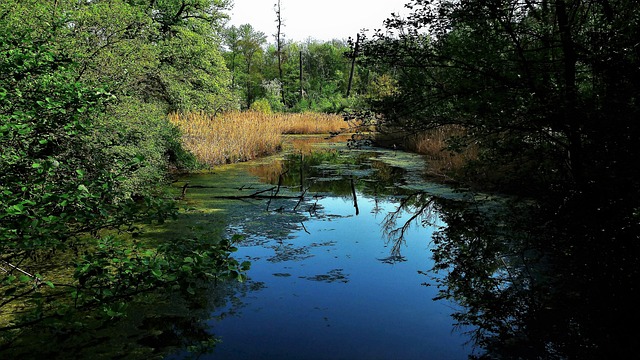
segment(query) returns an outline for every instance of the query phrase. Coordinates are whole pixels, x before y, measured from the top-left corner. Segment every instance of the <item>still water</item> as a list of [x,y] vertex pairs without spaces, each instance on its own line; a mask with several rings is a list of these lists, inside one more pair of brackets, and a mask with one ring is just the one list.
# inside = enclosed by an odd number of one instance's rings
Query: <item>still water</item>
[[[253,264],[247,275],[250,291],[214,311],[206,326],[220,340],[212,354],[200,356],[207,359],[466,359],[472,350],[462,329],[455,329],[451,315],[456,305],[443,300],[434,301],[437,291],[432,274],[427,272],[433,267],[431,235],[443,224],[434,210],[428,216],[411,219],[414,213],[398,209],[404,193],[409,193],[413,182],[420,182],[421,159],[412,155],[368,151],[349,152],[325,149],[316,153],[298,154],[259,164],[249,164],[213,174],[201,174],[185,180],[195,187],[191,196],[202,199],[221,198],[209,204],[227,219],[230,233],[239,233],[245,236],[234,255],[240,261],[248,260]],[[245,184],[235,183],[238,192],[221,191],[224,182],[242,178]],[[389,231],[409,223],[402,239],[389,235]],[[388,215],[393,213],[397,214],[392,223]]]
[[584,193],[559,193],[541,201],[459,191],[426,180],[422,172],[426,165],[419,156],[375,149],[347,149],[343,144],[314,146],[305,138],[302,145],[279,156],[216,168],[213,172],[189,175],[175,185],[175,195],[184,195],[184,208],[177,220],[147,230],[141,236],[178,242],[242,237],[233,256],[252,263],[247,282],[216,282],[203,285],[194,295],[166,292],[145,293],[128,304],[127,317],[105,319],[102,310],[77,314],[83,318],[44,322],[23,333],[16,342],[0,346],[0,359],[125,359],[130,360],[211,359],[466,359],[471,353],[479,358],[509,359],[637,359],[638,285],[640,277],[640,212],[636,198],[612,197],[611,188],[595,186]]
[[417,227],[407,234],[402,261],[391,263],[390,248],[383,237],[381,229],[382,213],[395,210],[392,202],[377,203],[377,215],[375,200],[361,196],[359,200],[360,214],[355,216],[352,201],[343,198],[327,197],[318,202],[330,215],[323,218],[310,220],[305,225],[306,229],[294,233],[290,239],[251,239],[240,246],[237,258],[251,260],[250,281],[264,283],[264,288],[250,295],[242,309],[235,315],[211,324],[212,331],[223,341],[216,347],[214,359],[464,359],[468,349],[462,346],[465,339],[452,331],[451,309],[447,303],[432,301],[436,289],[420,285],[428,279],[417,272],[430,268],[429,238],[431,229]]

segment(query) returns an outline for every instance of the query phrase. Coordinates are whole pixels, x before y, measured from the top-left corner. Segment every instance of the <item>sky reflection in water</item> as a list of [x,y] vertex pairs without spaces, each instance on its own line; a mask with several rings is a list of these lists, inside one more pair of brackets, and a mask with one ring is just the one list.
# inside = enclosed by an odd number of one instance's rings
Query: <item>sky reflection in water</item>
[[[235,255],[238,260],[251,260],[250,281],[264,283],[264,287],[242,299],[243,305],[234,315],[210,323],[211,331],[223,341],[207,359],[465,359],[471,350],[463,345],[467,339],[453,328],[450,303],[431,300],[436,294],[436,287],[420,285],[430,280],[417,272],[429,270],[433,265],[429,250],[432,228],[413,226],[406,236],[406,242],[401,249],[404,261],[389,263],[391,246],[383,235],[381,225],[387,212],[397,209],[393,203],[358,194],[359,215],[355,215],[352,198],[326,197],[320,200],[325,216],[313,217],[304,223],[304,227],[286,239],[247,239]],[[218,310],[223,314],[231,309],[227,308]]]

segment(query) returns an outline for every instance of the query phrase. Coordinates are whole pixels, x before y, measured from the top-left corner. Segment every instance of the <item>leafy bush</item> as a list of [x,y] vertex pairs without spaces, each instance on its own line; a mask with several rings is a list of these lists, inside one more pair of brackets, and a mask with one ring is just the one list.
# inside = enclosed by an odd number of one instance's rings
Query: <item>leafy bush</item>
[[268,100],[263,98],[257,100],[253,102],[250,108],[250,110],[258,112],[264,114],[270,114],[272,113],[272,109],[270,104]]
[[[161,113],[158,107],[125,97],[119,101],[104,87],[96,87],[77,81],[77,75],[70,57],[46,43],[33,40],[29,31],[18,31],[0,25],[0,264],[6,271],[0,274],[0,288],[3,298],[0,308],[10,314],[12,324],[0,323],[0,330],[11,330],[87,307],[103,307],[107,318],[120,315],[128,300],[138,293],[160,287],[184,289],[188,292],[197,281],[209,278],[232,277],[241,279],[248,264],[239,264],[228,256],[234,249],[228,241],[183,241],[180,245],[133,243],[128,235],[142,222],[163,222],[177,213],[174,203],[160,196],[158,184],[162,186],[168,158],[176,148],[178,131]],[[2,336],[10,340],[14,332],[2,332]],[[13,311],[16,304],[25,311]]]

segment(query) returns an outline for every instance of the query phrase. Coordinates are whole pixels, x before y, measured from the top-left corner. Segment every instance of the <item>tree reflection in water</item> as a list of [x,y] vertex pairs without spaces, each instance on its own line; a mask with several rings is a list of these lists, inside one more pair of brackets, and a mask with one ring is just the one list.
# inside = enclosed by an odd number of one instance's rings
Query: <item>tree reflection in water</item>
[[[383,232],[389,243],[391,243],[390,253],[390,257],[383,261],[391,263],[405,260],[401,253],[401,249],[405,242],[404,240],[405,234],[414,224],[419,223],[425,226],[437,226],[438,216],[435,206],[436,202],[436,198],[425,193],[421,192],[417,192],[401,199],[396,211],[388,213],[385,217],[383,223]],[[402,225],[398,225],[398,221],[402,218],[405,213],[410,214],[409,220],[404,221]]]
[[435,265],[429,274],[440,290],[435,300],[449,299],[463,307],[453,315],[458,325],[471,330],[472,339],[482,355],[472,357],[479,359],[625,359],[636,357],[635,344],[637,340],[639,250],[639,213],[632,198],[610,201],[611,197],[593,193],[568,196],[562,202],[545,206],[529,201],[510,201],[500,204],[484,201],[470,202],[444,199],[418,194],[408,197],[397,211],[386,218],[387,233],[395,240],[394,253],[398,258],[403,233],[409,224],[398,227],[395,220],[402,211],[414,211],[411,221],[431,222],[435,210],[444,224],[433,236],[433,250]]
[[230,282],[204,285],[193,295],[186,296],[180,293],[150,293],[142,295],[129,305],[126,318],[105,318],[100,311],[83,313],[76,319],[61,319],[69,321],[48,321],[41,323],[35,328],[26,332],[14,342],[4,343],[0,347],[0,359],[75,359],[79,360],[114,359],[140,360],[159,359],[196,359],[213,352],[220,340],[211,330],[207,322],[217,320],[212,318],[213,309],[227,309],[216,315],[218,319],[233,315],[244,306],[243,300],[249,293],[261,290],[265,285],[257,282]]

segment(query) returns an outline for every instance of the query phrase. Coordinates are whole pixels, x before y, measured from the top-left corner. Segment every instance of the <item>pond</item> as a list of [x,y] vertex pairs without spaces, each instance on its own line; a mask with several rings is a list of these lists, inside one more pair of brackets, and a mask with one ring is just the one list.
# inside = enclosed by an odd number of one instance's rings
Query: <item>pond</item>
[[620,188],[593,185],[578,192],[557,192],[537,201],[456,190],[427,180],[423,174],[425,164],[421,156],[372,148],[348,149],[344,141],[314,143],[314,138],[302,138],[280,155],[246,163],[218,167],[213,172],[192,174],[175,183],[174,196],[185,190],[181,217],[161,228],[151,228],[139,236],[166,241],[199,241],[224,238],[236,240],[234,258],[252,262],[247,281],[207,284],[194,295],[158,292],[144,294],[129,304],[126,317],[105,320],[100,314],[80,313],[81,319],[66,318],[38,325],[23,334],[18,341],[0,346],[0,359],[210,359],[464,359],[469,358],[514,359],[637,359],[640,281],[640,199],[620,195]]
[[[221,340],[212,353],[201,358],[216,359],[466,359],[470,352],[469,339],[461,329],[454,329],[453,302],[432,300],[437,294],[437,288],[427,273],[433,266],[431,237],[434,230],[444,225],[434,207],[415,218],[411,207],[400,206],[413,187],[431,186],[433,191],[458,197],[445,187],[426,183],[422,178],[423,160],[419,156],[398,152],[371,149],[347,150],[343,144],[324,145],[311,149],[296,149],[287,155],[219,169],[212,174],[192,175],[176,185],[190,184],[186,197],[199,207],[209,207],[227,222],[231,233],[244,234],[234,258],[252,262],[248,283],[253,290],[215,311],[208,323],[211,332]],[[400,239],[398,231],[407,223]],[[185,354],[170,357],[175,360]]]

